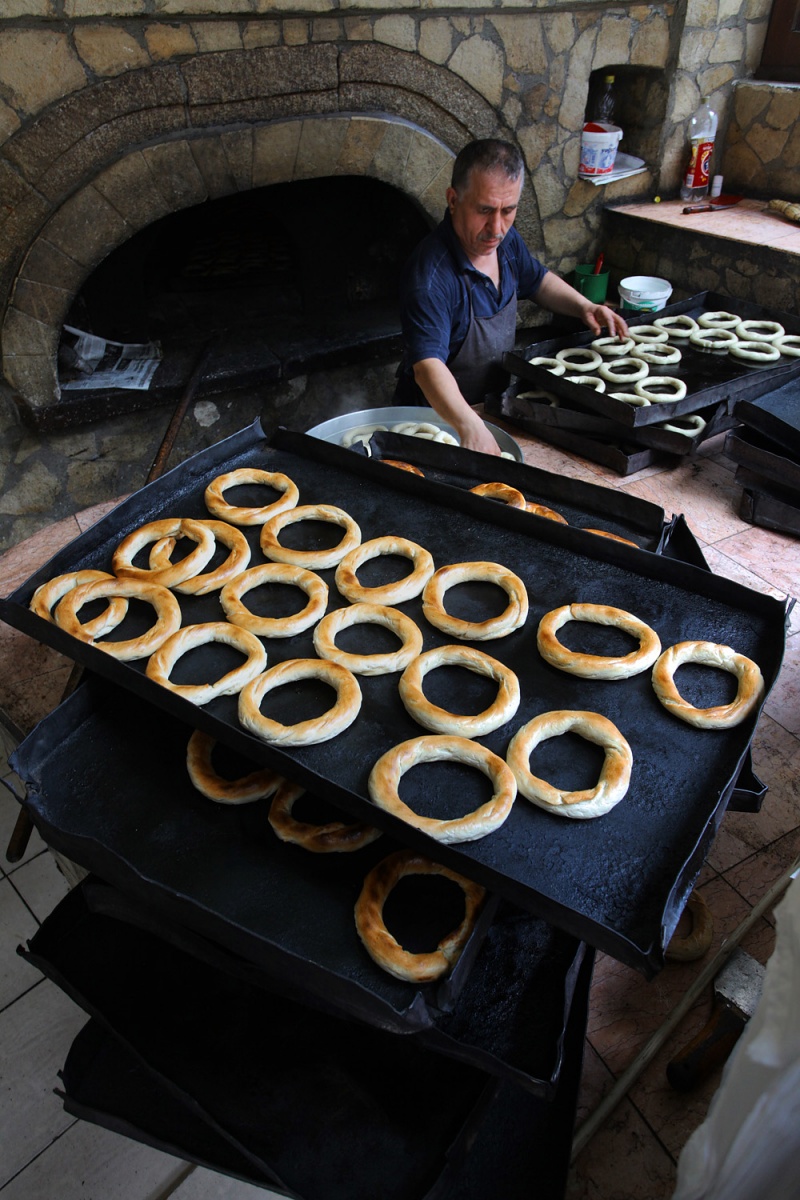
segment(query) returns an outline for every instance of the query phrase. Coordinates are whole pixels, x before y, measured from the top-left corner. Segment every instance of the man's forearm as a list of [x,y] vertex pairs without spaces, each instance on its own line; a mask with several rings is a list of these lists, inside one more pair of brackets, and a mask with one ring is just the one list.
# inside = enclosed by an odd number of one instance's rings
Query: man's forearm
[[535,302],[549,311],[560,315],[576,317],[584,322],[593,332],[598,333],[604,327],[612,335],[618,334],[623,335],[627,333],[627,325],[622,317],[607,306],[594,303],[583,296],[552,271],[547,271],[535,296]]
[[414,378],[429,404],[444,421],[456,429],[462,447],[499,455],[499,447],[481,419],[474,411],[463,396],[451,371],[440,359],[431,358],[422,360],[414,365]]

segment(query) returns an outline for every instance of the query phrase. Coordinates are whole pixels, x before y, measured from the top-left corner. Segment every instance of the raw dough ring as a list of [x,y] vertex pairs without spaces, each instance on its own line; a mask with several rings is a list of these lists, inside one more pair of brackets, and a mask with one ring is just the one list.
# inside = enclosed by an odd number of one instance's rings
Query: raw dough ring
[[[517,676],[507,666],[479,650],[461,645],[449,645],[435,648],[417,656],[404,671],[398,686],[401,699],[409,715],[423,727],[437,733],[452,734],[470,738],[479,737],[493,731],[509,721],[517,711],[520,700],[520,690]],[[471,716],[456,714],[432,704],[424,695],[422,681],[427,674],[438,667],[454,665],[462,667],[492,679],[499,685],[497,695],[491,706],[480,713]]]
[[[325,613],[328,599],[328,588],[325,582],[315,573],[304,568],[281,563],[265,563],[249,569],[227,584],[220,593],[220,602],[228,621],[261,637],[285,638],[295,636],[316,624]],[[308,596],[308,604],[299,612],[280,618],[261,616],[252,613],[242,602],[241,598],[251,589],[268,583],[276,583],[298,587]]]
[[515,508],[525,509],[526,503],[524,495],[517,489],[510,485],[500,482],[487,482],[476,486],[470,489],[473,494],[499,501]]
[[[537,633],[537,646],[542,657],[551,665],[570,674],[593,679],[625,679],[642,672],[653,664],[661,651],[660,639],[654,630],[629,612],[609,606],[575,602],[552,610],[541,619]],[[574,652],[563,646],[556,637],[558,629],[573,620],[616,626],[637,639],[640,643],[638,649],[625,656],[600,656]]]
[[[658,659],[653,667],[652,682],[657,698],[670,713],[692,725],[704,729],[725,729],[739,725],[759,703],[764,693],[764,680],[759,667],[754,661],[724,645],[701,641],[686,641],[668,648]],[[730,704],[698,709],[683,700],[676,687],[673,676],[678,666],[688,662],[724,669],[738,678],[737,696]]]
[[680,349],[667,343],[654,343],[650,345],[645,344],[636,347],[632,352],[632,358],[640,360],[646,364],[669,366],[680,362],[682,355]]
[[778,361],[781,356],[781,350],[777,342],[759,341],[753,339],[740,341],[730,346],[729,353],[734,357],[760,364]]
[[647,397],[641,396],[634,393],[619,392],[621,393],[610,393],[611,398],[617,399],[632,406],[637,407],[649,406],[651,402]]
[[525,504],[526,511],[543,518],[555,521],[559,523],[568,524],[568,521],[561,514],[547,506],[530,501]]
[[[398,979],[419,983],[431,982],[441,977],[455,965],[469,939],[485,896],[484,889],[472,881],[409,850],[399,850],[376,865],[367,875],[355,907],[355,922],[358,935],[370,956],[380,967]],[[415,953],[404,950],[387,929],[383,919],[383,908],[389,894],[400,879],[407,875],[439,874],[457,883],[464,893],[465,915],[459,926],[439,942],[435,952]]]
[[380,460],[383,464],[391,466],[424,478],[424,472],[417,467],[404,461],[385,458]]
[[698,414],[694,414],[683,418],[677,418],[687,427],[682,427],[679,424],[666,422],[660,426],[664,430],[680,434],[691,439],[698,437],[706,427],[707,422]]
[[774,344],[778,346],[781,354],[787,356],[800,357],[800,335],[796,334],[784,334],[776,340]]
[[[226,621],[217,621],[186,626],[171,635],[149,659],[145,672],[148,678],[180,696],[198,705],[204,705],[217,696],[234,694],[261,673],[266,666],[267,656],[263,646],[255,635]],[[211,642],[219,642],[233,647],[246,656],[246,661],[211,684],[175,684],[168,678],[179,658],[189,650]]]
[[[516,784],[512,771],[505,761],[477,742],[458,736],[429,734],[400,743],[378,759],[371,772],[368,783],[370,797],[376,805],[439,842],[453,844],[479,839],[500,827],[509,815],[516,795]],[[491,799],[471,813],[451,820],[428,818],[416,813],[399,798],[398,789],[402,776],[418,763],[454,760],[476,768],[491,780],[494,790]]]
[[588,347],[572,347],[559,350],[556,355],[557,360],[565,364],[565,368],[572,370],[579,373],[588,372],[599,366],[602,361],[602,356],[596,351]]
[[338,821],[317,825],[299,821],[292,814],[294,803],[306,792],[303,787],[284,778],[273,798],[268,815],[269,823],[279,839],[285,842],[297,845],[312,853],[339,853],[356,851],[376,840],[381,834],[380,830],[363,823],[348,824]]
[[717,311],[715,312],[705,312],[700,315],[697,320],[698,326],[705,329],[712,329],[733,330],[741,319],[738,315],[724,311]]
[[[270,472],[255,468],[241,468],[217,477],[207,486],[204,496],[207,509],[215,517],[235,525],[262,525],[276,515],[296,506],[299,499],[299,491],[295,483],[285,474],[278,472]],[[228,488],[248,483],[262,484],[283,493],[278,500],[260,507],[243,507],[229,505],[224,498],[224,493]]]
[[[315,571],[335,566],[353,549],[361,543],[361,531],[354,519],[342,509],[332,505],[318,504],[295,507],[278,514],[263,525],[260,536],[260,543],[263,554],[270,560],[305,567]],[[277,536],[284,527],[305,520],[313,520],[333,523],[344,528],[345,533],[338,545],[326,550],[295,550],[281,546]]]
[[667,331],[670,338],[685,340],[689,338],[690,334],[697,331],[699,327],[696,320],[685,314],[679,314],[655,319],[652,324],[658,328]]
[[[180,607],[174,595],[164,586],[132,579],[97,580],[74,588],[64,596],[55,612],[56,624],[66,632],[82,641],[93,644],[115,658],[124,661],[147,657],[155,651],[174,633],[180,629],[182,616]],[[111,597],[134,598],[146,601],[155,608],[157,620],[146,633],[135,638],[114,642],[95,642],[95,636],[88,633],[76,614],[84,604],[95,599],[107,599]]]
[[[565,380],[574,384],[584,386],[590,387],[599,392],[605,392],[606,388],[605,381],[599,376],[587,374],[582,374],[565,376]],[[603,370],[601,365],[600,370]]]
[[780,323],[769,320],[741,320],[734,328],[734,332],[740,340],[772,343],[785,334],[785,329]]
[[733,345],[739,341],[736,335],[731,329],[721,327],[705,327],[690,335],[689,340],[691,345],[706,353],[727,353]]
[[193,786],[206,797],[218,803],[234,805],[252,802],[269,797],[283,781],[279,775],[265,767],[234,780],[228,780],[218,774],[212,763],[212,755],[217,740],[205,731],[195,730],[189,738],[186,759],[187,770]]
[[[585,711],[554,710],[540,715],[532,719],[515,734],[508,747],[507,759],[516,779],[519,792],[536,805],[562,816],[584,819],[603,815],[618,803],[628,791],[633,758],[630,745],[615,725],[601,714]],[[571,731],[604,748],[606,756],[595,788],[579,791],[565,791],[532,774],[529,761],[532,750],[541,742]]]
[[544,368],[553,374],[559,376],[564,374],[566,370],[565,364],[557,358],[545,356],[536,356],[527,360],[530,364]]
[[[445,566],[436,571],[426,584],[422,596],[423,615],[432,626],[453,637],[475,640],[491,640],[506,636],[524,624],[528,611],[528,596],[524,585],[518,576],[502,565],[489,562],[465,562]],[[445,593],[451,586],[468,581],[482,581],[494,583],[506,592],[509,602],[503,613],[482,622],[472,622],[451,616],[445,611],[443,603]]]
[[668,335],[667,331],[653,324],[648,325],[632,326],[629,330],[629,336],[638,344],[642,343],[651,345],[653,344],[664,343],[668,341]]
[[[397,609],[369,602],[361,602],[334,610],[321,620],[314,631],[314,647],[320,658],[337,663],[358,675],[381,675],[404,670],[422,651],[423,639],[419,628],[411,618]],[[339,649],[334,642],[339,631],[358,623],[378,624],[390,630],[403,642],[398,650],[388,653],[356,654]]]
[[[397,604],[418,597],[434,572],[434,560],[427,550],[408,539],[387,535],[362,543],[345,556],[336,568],[335,583],[339,592],[352,603],[367,601],[383,604]],[[362,586],[357,579],[357,571],[365,562],[382,555],[397,555],[409,558],[414,566],[411,573],[396,581],[372,587]]]
[[618,358],[628,356],[635,345],[633,338],[614,335],[599,338],[590,343],[591,347],[601,354],[605,358]]
[[[114,576],[98,570],[86,569],[57,576],[38,587],[33,594],[29,606],[34,613],[43,619],[56,623],[52,610],[67,592],[78,586],[100,580],[112,580]],[[110,600],[105,610],[96,617],[83,624],[83,632],[90,638],[101,637],[115,628],[124,618],[127,612],[128,602],[125,598],[117,597]]]
[[[649,368],[646,361],[639,362],[633,357],[622,357],[613,361],[613,363],[603,363],[599,369],[601,378],[610,382],[624,384],[631,384],[645,378],[649,373]],[[631,367],[634,369],[620,371],[620,367]]]
[[[675,402],[683,399],[687,393],[687,386],[685,382],[673,376],[649,376],[646,382],[642,381],[635,383],[634,390],[640,395],[654,403]],[[652,391],[654,386],[669,386],[674,394],[666,395]]]
[[[197,575],[214,556],[215,540],[212,530],[203,522],[189,519],[168,518],[147,523],[127,535],[114,550],[112,557],[112,570],[118,578],[132,579],[171,588]],[[141,568],[133,565],[133,560],[138,552],[148,544],[166,538],[177,538],[185,537],[197,543],[196,547],[179,562],[160,569]]]
[[[175,590],[183,594],[202,595],[214,590],[219,589],[242,573],[248,565],[251,555],[250,547],[243,533],[225,521],[213,520],[201,522],[210,529],[216,541],[229,548],[230,554],[220,566],[208,573],[195,575],[182,583],[173,585]],[[152,546],[149,559],[150,568],[154,570],[163,570],[173,565],[170,557],[176,543],[175,537],[162,538]]]
[[[265,741],[283,746],[312,745],[331,739],[347,729],[357,717],[362,699],[360,687],[354,675],[340,664],[320,659],[293,659],[279,663],[254,679],[240,693],[238,711],[240,723],[253,734]],[[310,678],[319,679],[333,687],[338,695],[335,704],[320,716],[288,726],[263,716],[260,711],[260,704],[265,693],[287,683]]]

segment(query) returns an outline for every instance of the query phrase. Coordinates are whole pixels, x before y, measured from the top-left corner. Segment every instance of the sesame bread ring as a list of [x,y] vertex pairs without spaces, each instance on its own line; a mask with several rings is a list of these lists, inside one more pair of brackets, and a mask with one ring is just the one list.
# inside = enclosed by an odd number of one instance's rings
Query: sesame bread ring
[[[220,602],[228,621],[260,637],[286,638],[294,636],[312,627],[324,616],[328,599],[328,587],[318,575],[303,568],[281,563],[266,563],[249,569],[227,584],[220,593]],[[299,588],[307,595],[308,603],[299,612],[282,617],[269,617],[256,615],[243,604],[242,597],[251,589],[268,584],[280,584]]]
[[[445,566],[436,571],[426,584],[422,596],[423,615],[430,624],[449,636],[473,640],[491,640],[506,636],[524,624],[528,611],[528,599],[526,589],[519,577],[502,565],[489,562],[465,562]],[[505,591],[509,601],[505,610],[499,615],[480,622],[473,622],[450,616],[443,608],[444,593],[452,586],[466,581],[480,581],[494,583]]]
[[654,344],[663,343],[668,341],[668,335],[667,331],[653,324],[647,325],[632,326],[629,330],[629,336],[638,344]]
[[[499,828],[509,815],[516,795],[516,783],[512,772],[505,761],[479,743],[460,736],[430,734],[398,744],[378,759],[371,772],[368,784],[369,794],[374,804],[439,842],[453,844],[479,839]],[[415,812],[400,799],[398,792],[399,783],[404,774],[417,764],[438,761],[455,761],[477,768],[491,780],[494,790],[491,799],[472,812],[457,818],[446,820],[425,817]]]
[[[241,531],[226,522],[215,520],[200,522],[211,530],[216,541],[230,549],[230,554],[220,566],[208,573],[196,575],[174,586],[174,590],[182,594],[201,595],[219,589],[242,573],[248,565],[251,555],[249,544]],[[150,568],[156,570],[166,569],[172,565],[170,557],[176,543],[175,537],[161,538],[151,548],[149,559]]]
[[603,363],[599,369],[599,374],[604,380],[625,385],[634,383],[646,377],[650,373],[646,362],[640,361],[633,357],[616,358],[612,363]]
[[568,524],[567,520],[561,514],[547,506],[530,501],[526,503],[525,507],[527,511],[543,518],[555,521],[558,523]]
[[[59,575],[39,586],[32,596],[29,607],[38,616],[51,622],[55,621],[52,610],[67,592],[78,586],[100,580],[112,580],[114,576],[102,571],[88,569]],[[90,638],[101,637],[115,628],[125,617],[128,606],[127,599],[116,597],[111,599],[103,612],[98,616],[83,624],[83,631]]]
[[796,334],[783,334],[773,343],[779,347],[781,355],[796,357],[800,357],[800,335]]
[[[382,604],[397,604],[418,597],[434,572],[434,561],[429,552],[417,544],[405,538],[386,535],[362,543],[346,555],[336,568],[335,583],[339,592],[352,603],[367,601]],[[357,577],[357,571],[366,561],[385,555],[397,555],[411,559],[413,568],[411,573],[396,581],[372,587],[361,585]]]
[[[134,579],[170,588],[182,583],[200,573],[214,555],[215,541],[213,532],[204,522],[187,519],[168,518],[147,523],[127,535],[114,550],[112,557],[112,572],[119,578]],[[187,538],[197,543],[194,549],[177,563],[158,569],[134,567],[133,560],[138,552],[150,543],[157,542],[165,538]]]
[[380,830],[363,823],[347,823],[335,821],[320,825],[299,821],[293,815],[294,804],[305,792],[304,788],[288,780],[282,780],[272,801],[268,815],[269,824],[280,840],[299,846],[312,853],[339,853],[356,851],[376,840],[381,834]]
[[691,334],[689,338],[690,345],[703,352],[724,354],[728,352],[732,345],[738,343],[738,338],[732,330],[720,327],[708,327]]
[[629,355],[635,344],[633,338],[616,335],[598,338],[590,343],[591,347],[599,353],[604,358],[620,358]]
[[[270,560],[305,567],[312,570],[319,570],[335,566],[353,549],[361,543],[361,531],[354,519],[342,509],[332,505],[317,504],[296,507],[278,514],[263,525],[260,536],[260,543],[263,554]],[[281,546],[277,536],[285,526],[306,520],[328,522],[343,527],[345,532],[340,542],[332,548],[323,550],[295,550]]]
[[697,318],[698,326],[704,329],[716,329],[733,330],[740,322],[741,318],[736,314],[724,311],[714,311],[712,312],[705,312]]
[[[687,386],[685,382],[672,376],[649,376],[646,381],[639,381],[634,386],[635,392],[654,403],[674,402],[683,399],[687,393]],[[656,390],[658,388],[667,388],[667,393]]]
[[[358,935],[371,958],[384,970],[398,979],[420,984],[431,982],[441,977],[454,967],[470,937],[485,896],[484,889],[472,881],[409,850],[399,850],[376,865],[367,876],[355,907],[355,922]],[[464,918],[457,928],[440,941],[435,951],[415,953],[403,949],[386,927],[383,917],[383,908],[389,894],[400,879],[407,875],[438,874],[455,882],[463,890],[465,906]]]
[[589,372],[599,366],[602,361],[601,355],[589,347],[570,347],[557,351],[555,358],[564,364],[565,368],[578,373]]
[[[505,724],[517,711],[521,699],[518,678],[508,667],[481,651],[464,645],[450,645],[436,648],[419,654],[404,671],[398,685],[401,699],[409,715],[423,727],[436,733],[453,734],[470,738],[483,736]],[[460,666],[494,680],[498,685],[497,695],[491,706],[478,714],[470,716],[456,714],[432,704],[424,695],[422,684],[424,677],[438,666]]]
[[612,398],[617,399],[633,407],[640,407],[649,406],[651,402],[646,396],[640,396],[635,393],[620,392],[608,393]]
[[655,319],[652,325],[662,330],[666,330],[670,339],[687,340],[692,332],[696,332],[699,327],[697,321],[685,314],[679,314]]
[[[625,610],[603,605],[576,603],[551,610],[540,621],[537,634],[537,646],[542,657],[551,665],[565,672],[585,678],[612,680],[628,678],[641,672],[652,666],[661,651],[660,639],[653,629]],[[616,626],[632,636],[640,643],[637,650],[624,656],[599,656],[571,651],[562,645],[556,636],[558,629],[573,620]]]
[[202,730],[195,730],[189,738],[186,757],[187,770],[193,786],[202,794],[215,802],[232,805],[254,802],[271,796],[283,781],[275,772],[265,768],[260,769],[234,780],[225,779],[213,768],[212,759],[216,739]]
[[[741,723],[759,703],[765,690],[763,677],[759,667],[754,661],[724,645],[701,641],[686,641],[668,648],[658,659],[653,667],[652,682],[656,696],[668,711],[685,722],[702,729],[726,729]],[[701,709],[694,708],[679,695],[673,676],[678,667],[685,663],[696,663],[728,671],[738,679],[738,690],[735,698],[730,704]]]
[[[294,746],[316,744],[333,738],[348,728],[356,718],[361,706],[362,697],[358,682],[352,672],[336,663],[319,659],[292,659],[280,663],[260,675],[244,687],[239,696],[238,712],[240,723],[254,735],[271,744]],[[335,704],[318,717],[287,725],[265,717],[260,711],[260,705],[266,693],[284,684],[310,678],[319,679],[333,687],[337,696]]]
[[[56,624],[66,632],[82,641],[93,644],[118,660],[127,661],[148,657],[180,628],[182,618],[179,603],[170,590],[164,586],[132,579],[110,579],[84,584],[71,590],[62,599],[55,611]],[[127,640],[99,642],[94,639],[100,635],[89,635],[77,615],[83,605],[95,599],[108,599],[116,597],[143,600],[152,605],[156,612],[156,621],[145,634]]]
[[419,476],[424,477],[424,472],[417,467],[404,461],[385,458],[380,460],[383,464],[391,466]]
[[469,490],[474,494],[502,502],[512,507],[523,509],[527,506],[524,495],[517,489],[507,484],[500,482],[488,482],[475,486]]
[[650,345],[644,344],[636,347],[632,352],[632,358],[640,360],[646,364],[661,366],[668,366],[677,364],[681,359],[682,355],[680,349],[667,343],[655,343]]
[[[267,656],[263,646],[255,635],[226,621],[216,621],[186,626],[170,636],[156,652],[151,655],[145,670],[147,677],[176,694],[198,705],[203,705],[218,696],[234,694],[261,673],[266,666]],[[212,683],[206,684],[175,684],[168,678],[178,659],[191,649],[212,642],[224,643],[246,655],[246,661]]]
[[[403,670],[422,652],[423,640],[420,630],[411,618],[397,609],[369,602],[360,602],[346,607],[335,609],[321,620],[314,630],[314,648],[321,658],[337,663],[358,675],[381,675]],[[357,654],[342,650],[335,645],[336,636],[342,630],[359,623],[378,624],[388,629],[403,642],[400,648],[390,653]]]
[[607,531],[586,527],[585,531],[632,546],[638,549],[639,547],[637,543],[631,540]]
[[541,367],[556,375],[564,375],[566,368],[565,364],[557,358],[545,356],[535,356],[527,360],[530,364]]
[[740,341],[730,345],[729,352],[731,356],[745,360],[747,363],[762,364],[778,361],[781,356],[781,350],[779,344],[762,341],[748,340],[750,341]]
[[[279,472],[270,472],[255,468],[241,468],[216,477],[206,488],[204,496],[207,509],[215,517],[235,525],[262,525],[276,515],[296,506],[299,499],[299,489],[289,477]],[[257,507],[237,506],[228,504],[224,498],[224,492],[229,488],[245,484],[260,484],[282,493],[279,499],[269,504]]]
[[[507,759],[516,779],[519,792],[534,804],[558,815],[580,819],[586,819],[603,815],[616,805],[628,791],[633,758],[630,745],[614,724],[598,712],[557,710],[544,713],[532,719],[515,734],[508,747]],[[543,741],[571,732],[603,747],[606,756],[595,788],[579,791],[565,791],[532,774],[529,761],[532,750]]]
[[777,322],[768,320],[741,320],[734,328],[734,332],[740,340],[772,343],[785,334],[784,326]]
[[597,375],[582,374],[570,375],[565,376],[565,380],[578,385],[590,387],[599,392],[604,392],[606,389],[605,381]]

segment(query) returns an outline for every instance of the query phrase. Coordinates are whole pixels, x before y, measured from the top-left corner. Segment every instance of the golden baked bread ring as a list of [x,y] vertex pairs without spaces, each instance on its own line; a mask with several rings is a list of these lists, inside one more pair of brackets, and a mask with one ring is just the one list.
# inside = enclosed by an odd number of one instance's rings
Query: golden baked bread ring
[[[537,634],[537,646],[542,657],[551,665],[565,672],[585,678],[604,679],[625,679],[637,674],[652,666],[661,651],[660,639],[654,630],[629,612],[609,606],[584,603],[574,603],[551,610],[540,621]],[[574,620],[618,627],[639,641],[637,650],[626,655],[600,656],[571,651],[562,645],[556,636],[559,629]]]
[[218,803],[235,805],[254,802],[271,796],[283,781],[275,772],[265,768],[260,769],[234,780],[223,778],[214,768],[212,760],[216,739],[202,730],[195,730],[189,738],[186,758],[187,770],[193,786],[206,797]]
[[547,506],[530,501],[526,503],[526,511],[543,518],[555,521],[558,523],[568,524],[567,520],[559,513]]
[[635,344],[633,338],[616,335],[601,337],[589,343],[593,349],[600,353],[603,358],[620,358],[629,355]]
[[[434,560],[426,549],[407,539],[390,535],[386,535],[362,543],[346,555],[338,565],[334,577],[337,590],[352,603],[369,602],[380,604],[397,604],[418,597],[434,572]],[[411,559],[413,570],[409,575],[392,582],[371,587],[359,584],[357,572],[364,563],[375,557],[396,555]]]
[[[637,382],[634,386],[634,391],[654,403],[676,402],[685,398],[687,391],[687,386],[685,382],[672,376],[650,376],[644,381]],[[669,393],[665,394],[654,389],[663,387],[667,388]]]
[[597,351],[587,347],[569,347],[558,351],[555,356],[557,360],[563,363],[566,369],[578,373],[590,372],[600,365],[602,357]]
[[[472,881],[409,850],[399,850],[376,865],[367,876],[355,907],[355,921],[358,934],[371,958],[383,969],[398,979],[418,983],[432,982],[451,970],[457,961],[469,939],[485,896],[484,889]],[[435,951],[416,953],[404,950],[387,929],[383,917],[383,908],[389,894],[400,879],[407,875],[436,874],[452,880],[463,890],[465,903],[464,918],[458,927],[440,941]]]
[[738,315],[725,311],[703,312],[697,319],[698,326],[704,329],[714,329],[733,330],[741,319]]
[[[361,531],[354,519],[342,509],[332,505],[317,504],[300,506],[280,513],[263,525],[260,536],[260,543],[263,554],[270,560],[305,567],[312,570],[319,570],[335,566],[353,549],[361,543]],[[278,535],[284,527],[302,521],[316,521],[330,523],[343,527],[345,532],[340,542],[332,548],[323,550],[296,550],[280,546]]]
[[734,332],[740,340],[753,341],[764,343],[772,343],[785,334],[784,326],[777,322],[769,320],[741,320],[734,328]]
[[633,546],[638,549],[639,548],[637,543],[631,540],[607,531],[594,528],[590,528],[586,527],[584,531]]
[[683,340],[688,340],[690,334],[697,331],[699,327],[696,320],[685,314],[679,314],[655,319],[652,325],[662,330],[666,330],[670,339]]
[[[207,487],[204,496],[207,509],[214,517],[235,525],[262,525],[276,515],[296,506],[299,499],[299,491],[295,483],[285,474],[254,468],[242,468],[217,476]],[[230,505],[224,498],[224,493],[227,489],[246,484],[260,484],[282,493],[279,499],[267,505],[256,507]]]
[[[320,659],[293,659],[277,664],[249,683],[240,693],[238,711],[240,723],[254,735],[269,743],[284,746],[312,745],[331,739],[347,729],[356,718],[361,707],[362,697],[357,679],[350,671],[336,663]],[[333,687],[337,695],[336,704],[317,717],[289,725],[265,717],[259,710],[265,693],[288,683],[311,678],[319,679]]]
[[[304,568],[281,563],[267,563],[252,567],[224,586],[220,594],[220,602],[228,621],[261,637],[283,638],[295,636],[316,624],[325,613],[328,599],[328,587],[320,576]],[[299,612],[282,617],[269,617],[256,615],[243,604],[241,597],[252,589],[266,584],[280,584],[299,588],[307,595],[308,603]]]
[[[524,585],[518,576],[502,565],[489,562],[464,562],[445,566],[436,571],[426,584],[422,596],[423,615],[431,625],[450,636],[473,640],[491,640],[506,636],[524,624],[528,611],[528,596]],[[455,584],[469,581],[481,581],[495,584],[504,590],[510,602],[500,615],[479,622],[467,621],[450,615],[444,610],[444,593]]]
[[663,329],[653,324],[645,325],[633,326],[629,328],[629,336],[638,344],[656,344],[668,341],[668,333]]
[[[520,690],[517,676],[504,664],[477,649],[462,645],[450,645],[435,648],[419,655],[405,669],[398,686],[401,699],[409,715],[423,727],[437,733],[452,734],[470,738],[483,736],[508,722],[517,711],[520,700]],[[424,695],[422,683],[427,673],[441,666],[459,666],[494,680],[499,685],[496,698],[490,707],[475,715],[460,715],[432,704]]]
[[[51,579],[37,588],[32,596],[29,606],[34,613],[43,619],[56,623],[51,611],[67,592],[78,586],[100,580],[112,580],[114,576],[98,570],[87,569],[80,571],[65,573]],[[110,600],[104,611],[98,616],[83,624],[83,632],[90,638],[98,638],[109,632],[122,622],[127,612],[128,604],[125,598],[117,597]]]
[[424,472],[417,467],[404,461],[385,458],[380,460],[383,464],[392,466],[410,473],[413,473],[424,478]]
[[[519,792],[533,803],[558,815],[581,819],[603,815],[618,803],[628,791],[633,758],[628,742],[612,722],[598,713],[585,711],[556,710],[542,714],[532,719],[515,734],[508,747],[507,759],[516,779]],[[595,788],[579,791],[564,791],[531,774],[529,761],[532,750],[543,741],[571,732],[603,747],[606,756]]]
[[[71,590],[63,598],[55,611],[56,624],[66,632],[82,641],[95,645],[116,659],[126,661],[147,657],[159,648],[180,626],[182,617],[179,603],[170,590],[164,586],[132,579],[108,579],[85,584]],[[156,612],[156,621],[145,634],[127,640],[100,642],[95,640],[98,635],[89,635],[77,615],[83,605],[97,599],[109,599],[116,597],[142,600],[152,605]]]
[[[231,551],[223,563],[212,571],[194,576],[174,586],[174,590],[182,594],[203,595],[220,588],[241,574],[247,568],[251,555],[249,544],[240,530],[223,521],[214,520],[200,522],[210,529],[216,541],[227,547]],[[149,559],[150,569],[158,571],[172,567],[171,554],[176,544],[176,537],[161,538],[151,548]]]
[[638,360],[632,356],[619,358],[601,365],[599,371],[601,378],[612,383],[625,385],[634,383],[647,377],[649,373],[649,368],[646,362]]
[[[480,839],[500,827],[509,815],[516,795],[516,783],[512,772],[505,761],[477,742],[459,736],[430,734],[402,742],[381,756],[373,767],[368,781],[369,794],[374,804],[439,842],[453,844]],[[425,817],[415,812],[400,799],[398,789],[402,776],[418,763],[452,760],[477,768],[491,780],[494,790],[491,799],[472,812],[457,818],[446,820]]]
[[[151,655],[145,670],[147,677],[176,694],[198,705],[203,705],[218,696],[235,694],[264,670],[267,660],[266,650],[255,635],[226,621],[216,621],[185,626],[170,636],[156,652]],[[246,661],[212,683],[204,684],[175,684],[168,678],[178,659],[191,649],[212,642],[223,643],[234,648],[246,656]]]
[[[668,648],[655,663],[652,674],[652,683],[657,698],[670,713],[693,726],[703,729],[726,729],[738,725],[757,707],[764,693],[765,687],[761,670],[754,661],[725,645],[701,641],[685,641]],[[684,663],[694,663],[721,669],[733,674],[739,680],[736,698],[729,704],[697,709],[682,698],[674,682],[674,672]]]
[[299,821],[293,815],[294,804],[305,792],[304,788],[288,780],[283,780],[272,801],[268,816],[269,823],[280,840],[297,845],[312,853],[339,853],[356,851],[376,840],[381,834],[380,829],[361,823],[347,823],[335,821],[320,825]]
[[[112,554],[112,570],[118,578],[134,579],[171,588],[200,573],[214,555],[215,539],[212,531],[204,522],[188,519],[168,518],[150,522],[131,532],[119,544]],[[165,538],[179,539],[185,537],[197,543],[194,549],[177,563],[156,570],[133,566],[133,560],[138,552],[147,545]]]
[[474,494],[501,502],[515,508],[522,509],[526,508],[526,501],[524,495],[517,489],[507,484],[500,482],[488,482],[475,486],[469,490]]
[[703,957],[710,948],[713,940],[714,924],[711,911],[700,893],[693,890],[690,894],[684,911],[688,913],[691,923],[690,933],[684,935],[674,934],[666,947],[664,956],[667,961],[695,961]]
[[[335,609],[321,620],[314,631],[314,647],[319,657],[337,663],[358,675],[381,675],[403,670],[420,654],[423,644],[422,634],[413,620],[397,609],[368,602],[360,602],[346,607]],[[379,624],[394,633],[403,643],[395,652],[356,654],[339,649],[335,643],[336,636],[342,630],[359,623]]]

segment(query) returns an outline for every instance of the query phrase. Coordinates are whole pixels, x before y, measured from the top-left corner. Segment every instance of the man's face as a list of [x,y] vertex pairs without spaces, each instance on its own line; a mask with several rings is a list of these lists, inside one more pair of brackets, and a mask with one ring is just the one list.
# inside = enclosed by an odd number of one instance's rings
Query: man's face
[[460,195],[452,187],[447,190],[447,201],[454,229],[466,255],[477,265],[481,264],[475,260],[492,256],[515,220],[523,179],[511,180],[501,171],[484,172],[474,169],[469,173],[467,186]]

